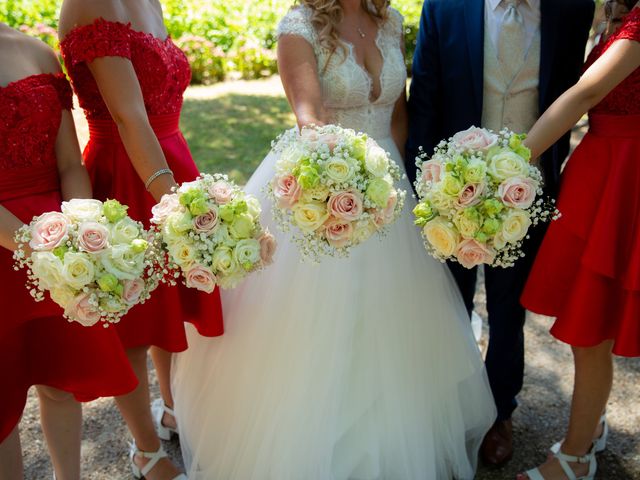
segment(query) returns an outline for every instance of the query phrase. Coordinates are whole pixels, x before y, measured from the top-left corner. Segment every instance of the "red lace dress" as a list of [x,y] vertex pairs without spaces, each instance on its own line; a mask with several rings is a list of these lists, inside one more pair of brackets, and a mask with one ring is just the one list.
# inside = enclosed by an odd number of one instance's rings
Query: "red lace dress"
[[[128,205],[130,216],[148,225],[154,200],[135,171],[87,64],[98,57],[115,56],[130,59],[137,74],[150,123],[157,136],[168,163],[178,183],[195,179],[199,173],[184,138],[179,129],[179,120],[184,92],[190,81],[190,69],[186,57],[169,38],[163,41],[147,33],[136,31],[127,24],[97,19],[94,23],[74,28],[61,42],[61,49],[72,83],[89,123],[90,139],[84,153],[85,162],[90,173],[96,199],[114,198]],[[134,309],[116,326],[126,348],[153,344],[174,353],[188,348],[183,320],[193,323],[203,336],[217,336],[223,333],[222,313],[218,289],[210,296],[180,285],[176,287],[161,286],[146,303]]]
[[[59,307],[51,301],[35,302],[25,287],[26,275],[24,270],[16,272],[13,268],[12,252],[0,247],[0,309],[2,316],[0,323],[0,383],[2,390],[0,397],[0,443],[11,432],[21,417],[29,387],[38,384],[48,385],[73,393],[81,401],[103,396],[121,395],[135,389],[137,381],[115,330],[99,326],[88,328],[65,320]],[[55,151],[55,144],[61,120],[62,109],[71,109],[71,89],[64,75],[41,74],[27,77],[0,88],[0,170],[0,204],[24,222],[29,222],[34,216],[60,208],[61,198]]]
[[[535,263],[522,299],[523,305],[532,311],[558,317],[550,332],[559,339],[572,345],[584,347],[595,346],[608,339],[614,340],[614,354],[640,357],[640,67],[630,75],[590,112],[590,130],[571,157],[563,174],[558,206],[563,216],[551,225]],[[588,59],[587,66],[593,63],[616,41],[626,39],[640,42],[640,9],[636,8],[628,15],[623,24],[606,42],[596,47]]]

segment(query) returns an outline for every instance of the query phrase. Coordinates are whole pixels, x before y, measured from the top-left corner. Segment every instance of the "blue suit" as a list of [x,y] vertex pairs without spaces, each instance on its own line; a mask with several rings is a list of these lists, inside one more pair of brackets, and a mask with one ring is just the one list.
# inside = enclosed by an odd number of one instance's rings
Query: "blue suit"
[[[484,0],[426,0],[423,6],[419,35],[414,60],[409,102],[409,135],[406,151],[406,168],[412,182],[416,176],[415,158],[421,145],[429,155],[440,141],[473,125],[481,126],[483,102],[484,32]],[[537,231],[525,247],[527,256],[510,269],[485,268],[490,331],[490,338],[486,361],[489,378],[498,410],[498,420],[508,420],[516,406],[516,396],[522,388],[524,368],[524,327],[525,312],[518,301],[544,231]],[[566,90],[576,83],[581,73],[589,31],[592,23],[595,5],[593,0],[541,0],[541,37],[539,95],[539,109],[542,113]],[[555,196],[558,190],[561,166],[569,152],[569,134],[565,136],[543,155],[541,162],[545,177],[547,194]],[[472,312],[477,272],[452,263],[450,267],[460,289],[468,310]]]

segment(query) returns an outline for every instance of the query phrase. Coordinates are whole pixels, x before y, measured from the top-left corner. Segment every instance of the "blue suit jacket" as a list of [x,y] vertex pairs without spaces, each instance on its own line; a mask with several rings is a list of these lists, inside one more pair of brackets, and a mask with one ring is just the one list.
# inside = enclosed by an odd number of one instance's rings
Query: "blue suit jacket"
[[[473,125],[480,126],[483,106],[484,0],[426,0],[423,6],[418,39],[413,65],[413,77],[410,89],[409,110],[409,136],[407,144],[406,165],[408,174],[413,182],[416,172],[415,157],[421,145],[429,155],[441,140]],[[541,0],[541,54],[539,92],[539,108],[541,114],[567,89],[576,83],[581,73],[589,31],[592,23],[595,5],[593,0]],[[548,192],[553,195],[557,192],[561,166],[569,151],[569,134],[565,136],[543,155],[542,162]]]

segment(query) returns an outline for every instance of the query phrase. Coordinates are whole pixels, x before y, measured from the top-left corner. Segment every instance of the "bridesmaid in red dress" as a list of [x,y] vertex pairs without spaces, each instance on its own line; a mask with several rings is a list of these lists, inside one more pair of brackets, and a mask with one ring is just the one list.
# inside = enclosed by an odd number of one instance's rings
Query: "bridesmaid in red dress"
[[[177,183],[193,180],[199,173],[179,128],[179,119],[184,92],[190,81],[190,70],[186,57],[169,38],[163,22],[161,6],[158,0],[107,0],[101,1],[65,0],[61,9],[60,27],[61,49],[72,83],[89,122],[90,140],[84,154],[97,198],[115,198],[130,206],[129,215],[148,224],[151,207]],[[146,350],[151,347],[164,402],[156,416],[161,436],[169,438],[169,427],[175,428],[169,378],[171,353],[187,349],[185,321],[192,323],[203,336],[217,336],[223,333],[222,313],[218,291],[208,295],[181,286],[159,288],[148,302],[132,311],[117,328],[141,384],[133,394],[115,399],[140,450],[132,449],[133,472],[153,479],[165,471],[176,470],[164,456],[154,428],[150,410],[146,361]]]
[[570,159],[563,175],[558,207],[563,216],[551,224],[535,263],[522,299],[523,305],[534,312],[557,317],[551,333],[560,340],[572,346],[575,364],[575,381],[568,432],[564,440],[552,448],[552,454],[545,464],[518,477],[533,480],[593,479],[597,466],[594,454],[606,448],[607,427],[604,412],[613,381],[612,354],[633,357],[640,356],[640,140],[640,7],[635,0],[608,1],[608,5],[626,3],[631,10],[616,31],[593,50],[587,62],[588,67],[578,84],[557,100],[533,127],[526,141],[534,159],[573,126],[588,110],[591,128]]
[[40,401],[41,421],[57,479],[80,479],[81,406],[78,402],[105,396],[121,395],[134,390],[137,382],[115,329],[98,326],[88,328],[65,320],[59,307],[49,300],[36,303],[25,288],[26,276],[24,270],[14,272],[12,254],[16,246],[13,240],[14,232],[36,216],[48,211],[58,211],[63,199],[91,198],[91,187],[81,156],[70,111],[72,104],[71,87],[63,74],[55,54],[43,43],[18,32],[0,22],[0,175],[0,272],[2,283],[0,290],[0,386],[0,479],[23,479],[22,459],[18,427],[30,386],[36,385]]

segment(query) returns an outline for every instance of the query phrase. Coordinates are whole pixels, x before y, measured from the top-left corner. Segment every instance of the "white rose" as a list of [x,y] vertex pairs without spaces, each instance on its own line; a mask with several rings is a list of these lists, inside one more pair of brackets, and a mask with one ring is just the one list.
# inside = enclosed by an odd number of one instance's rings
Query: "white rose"
[[99,200],[89,199],[73,199],[68,201],[62,202],[62,212],[74,221],[84,222],[85,221],[99,221],[102,215],[103,204]]
[[67,252],[64,256],[63,269],[63,277],[66,284],[75,289],[79,290],[90,283],[94,280],[95,270],[94,264],[87,258],[86,254],[82,253]]
[[248,195],[245,199],[249,213],[256,222],[261,215],[262,209],[260,203],[257,198],[250,195]]
[[388,173],[389,165],[389,160],[386,151],[377,145],[369,147],[365,160],[365,169],[371,174],[376,177],[384,177]]
[[64,283],[63,274],[63,265],[60,259],[51,252],[34,252],[31,257],[32,261],[31,269],[33,273],[38,279],[41,286],[46,289],[52,289],[63,284]]
[[144,270],[144,262],[145,252],[137,253],[130,247],[126,245],[115,245],[100,255],[100,261],[103,267],[107,272],[112,274],[120,280],[133,280],[141,276]]
[[189,231],[193,226],[193,216],[187,211],[182,211],[184,212],[173,213],[168,216],[163,226],[162,232],[166,242],[174,239],[182,237],[184,233]]
[[329,215],[326,208],[326,204],[313,202],[304,204],[299,203],[294,206],[293,211],[293,216],[295,224],[304,232],[311,233],[318,229],[328,219]]
[[501,234],[504,240],[509,243],[515,243],[521,240],[525,237],[532,222],[530,216],[526,211],[518,209],[512,209],[507,214],[503,222]]
[[193,263],[196,259],[199,252],[191,242],[184,238],[180,238],[168,245],[167,249],[172,259],[181,267],[187,267]]
[[329,160],[325,166],[325,172],[328,177],[336,182],[341,183],[348,182],[355,174],[355,166],[350,162],[343,158],[336,157]]
[[111,227],[112,244],[130,244],[135,239],[139,237],[140,233],[138,224],[129,217],[125,217]]
[[[219,246],[214,252],[212,258],[212,267],[215,273],[219,273],[225,276],[232,274],[238,268],[238,264],[235,259],[231,248],[226,246]],[[222,278],[218,278],[219,282],[221,283]]]
[[234,257],[237,263],[247,271],[252,269],[254,265],[259,263],[261,258],[260,254],[261,250],[260,242],[254,239],[242,239],[244,240],[239,240],[234,249]]
[[71,306],[75,298],[75,294],[73,290],[66,286],[60,284],[56,287],[52,288],[49,292],[51,299],[65,310]]
[[501,182],[511,177],[524,176],[524,177],[528,176],[529,165],[522,157],[510,150],[503,150],[491,157],[489,161],[488,172],[496,181]]
[[283,174],[290,173],[294,169],[301,157],[305,155],[304,149],[296,142],[284,149],[281,154],[280,157],[276,163],[276,170],[279,174]]
[[195,181],[186,182],[182,183],[179,187],[177,191],[179,193],[184,193],[190,190],[191,189],[200,190],[201,188],[200,181],[198,180],[193,180]]
[[370,220],[356,222],[356,227],[353,232],[353,237],[352,241],[353,245],[365,242],[367,240],[377,231],[377,227],[374,222]]

